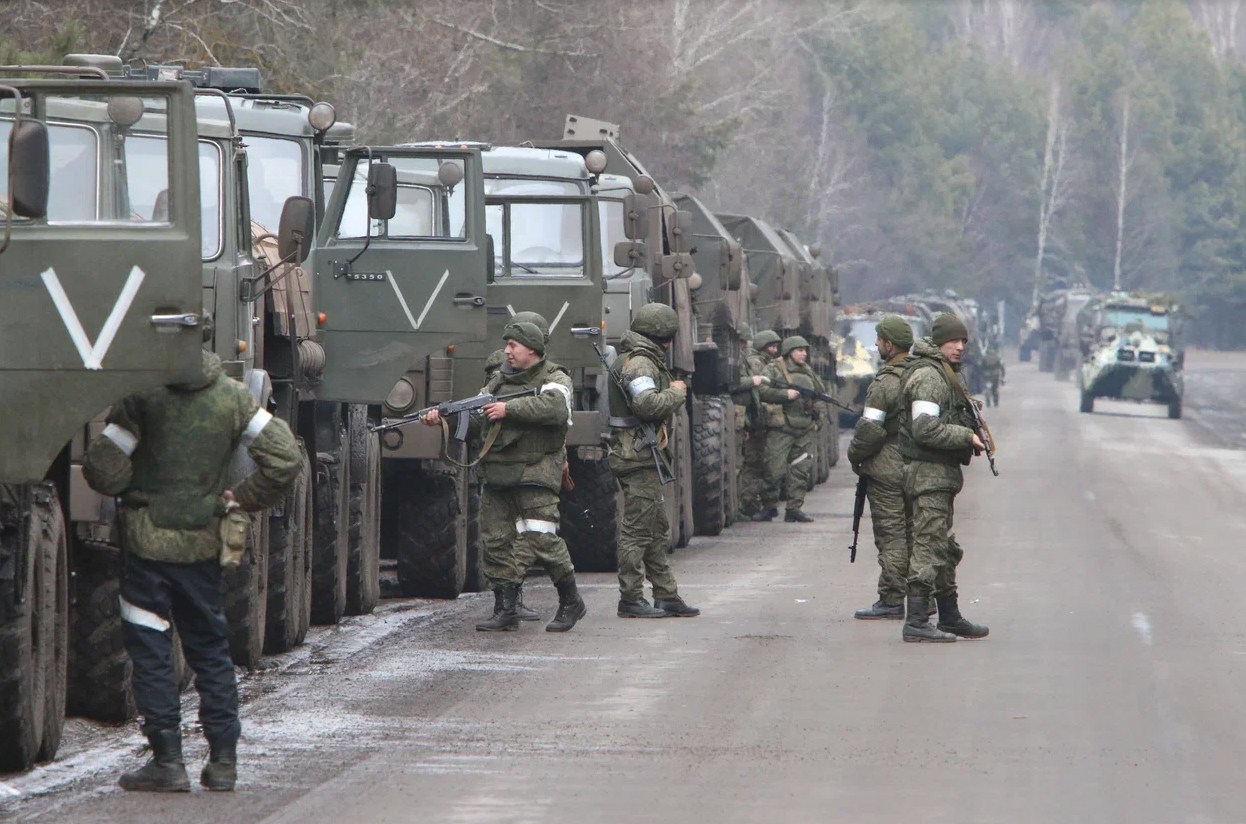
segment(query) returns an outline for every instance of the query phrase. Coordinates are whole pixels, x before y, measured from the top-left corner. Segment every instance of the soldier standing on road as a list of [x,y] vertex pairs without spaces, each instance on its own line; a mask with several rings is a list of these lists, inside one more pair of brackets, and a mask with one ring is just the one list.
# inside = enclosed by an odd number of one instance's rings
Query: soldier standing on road
[[752,428],[745,443],[744,464],[746,483],[744,487],[757,502],[756,512],[752,516],[752,520],[762,522],[773,520],[778,514],[777,506],[779,495],[778,486],[772,490],[768,481],[767,456],[766,450],[769,415],[781,415],[781,407],[762,402],[761,389],[765,383],[765,371],[767,366],[778,358],[781,341],[780,335],[771,330],[764,330],[757,334],[754,343],[762,378],[756,391],[756,398],[751,421]]
[[[571,423],[571,395],[574,387],[566,370],[545,360],[546,333],[531,321],[510,322],[503,331],[507,362],[495,371],[482,391],[493,395],[533,389],[541,390],[537,395],[488,404],[481,410],[487,421],[479,464],[484,480],[481,505],[484,574],[496,597],[492,618],[475,625],[478,631],[511,631],[519,628],[518,593],[532,559],[539,560],[559,592],[559,609],[546,631],[567,632],[586,614],[586,605],[577,590],[574,569],[565,542],[557,533],[567,430]],[[423,417],[424,424],[436,427],[442,420],[434,409]]]
[[[132,690],[153,755],[146,765],[121,777],[120,786],[129,791],[189,791],[181,740],[180,685],[175,679],[172,656],[172,621],[176,626],[200,696],[199,718],[211,749],[199,783],[211,790],[233,790],[236,779],[236,746],[240,731],[237,687],[223,611],[221,522],[231,507],[254,513],[277,503],[303,467],[299,447],[286,423],[260,408],[243,384],[224,375],[218,356],[204,351],[202,375],[191,382],[173,384],[128,397],[112,409],[102,434],[88,448],[82,469],[90,486],[102,494],[120,497],[122,505],[123,563],[120,602],[125,647],[133,663]],[[236,448],[243,446],[259,470],[227,490],[227,471]]]
[[913,341],[912,329],[904,319],[895,315],[886,315],[876,326],[878,352],[885,362],[867,390],[862,416],[856,423],[854,434],[847,453],[854,472],[867,478],[866,489],[881,572],[878,581],[878,600],[869,608],[857,611],[854,617],[861,620],[879,619],[904,620],[909,566],[912,520],[904,499],[904,464],[898,445],[902,404],[901,380]]
[[791,336],[782,341],[780,359],[767,365],[764,376],[771,381],[760,390],[762,401],[772,404],[781,404],[781,409],[771,422],[766,444],[768,493],[766,501],[777,501],[780,487],[786,477],[788,495],[784,522],[808,523],[814,520],[803,512],[803,505],[811,477],[816,436],[817,402],[803,397],[795,388],[780,388],[775,385],[798,386],[824,393],[826,388],[808,364],[808,343],[802,336]]
[[[962,321],[948,312],[935,319],[931,338],[917,341],[903,379],[899,448],[905,463],[905,495],[913,514],[913,541],[908,582],[908,617],[901,632],[905,641],[955,641],[957,637],[980,638],[987,636],[989,628],[969,622],[959,612],[955,570],[964,555],[952,532],[955,497],[963,487],[962,465],[968,465],[973,454],[986,448],[973,429],[968,394],[959,366],[970,334]],[[938,605],[938,628],[929,624],[933,600]]]
[[985,354],[981,368],[987,404],[997,406],[999,405],[1000,390],[1004,384],[1005,374],[1005,368],[997,344],[992,343]]
[[[763,456],[760,449],[763,430],[756,426],[760,410],[759,388],[763,382],[762,374],[767,361],[752,345],[753,337],[752,328],[745,324],[741,330],[741,338],[744,345],[737,382],[731,392],[736,411],[736,422],[737,434],[743,445],[744,458],[737,470],[737,487],[740,491],[740,505],[742,514],[749,519],[759,511],[764,467],[762,463]],[[758,472],[751,472],[750,459],[754,457]]]
[[[666,353],[678,332],[678,316],[670,306],[651,302],[638,310],[629,331],[619,345],[619,356],[612,367],[617,380],[611,379],[609,402],[610,414],[608,444],[610,466],[623,488],[624,505],[618,550],[618,573],[620,596],[617,613],[620,618],[696,617],[701,611],[684,603],[666,555],[670,525],[666,514],[663,484],[659,480],[652,451],[641,444],[640,422],[660,425],[660,445],[671,465],[675,465],[669,444],[671,418],[685,403],[687,390],[683,381],[672,380],[665,366]],[[652,583],[654,602],[653,607],[643,598],[645,577]]]

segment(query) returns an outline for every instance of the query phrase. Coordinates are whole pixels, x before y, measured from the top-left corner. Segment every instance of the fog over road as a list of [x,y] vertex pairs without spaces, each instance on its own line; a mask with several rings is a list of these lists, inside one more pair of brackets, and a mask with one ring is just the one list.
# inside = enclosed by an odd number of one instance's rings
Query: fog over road
[[[618,592],[611,575],[582,575],[590,616],[566,636],[545,633],[539,623],[499,635],[476,633],[472,624],[492,604],[482,595],[447,604],[389,601],[383,614],[313,634],[317,645],[281,660],[283,666],[248,678],[238,793],[149,796],[115,790],[116,773],[141,762],[137,732],[75,726],[62,763],[2,780],[24,795],[0,801],[0,818],[68,824],[219,822],[895,822],[1238,822],[1246,820],[1246,689],[1246,450],[1246,355],[1190,353],[1187,371],[1187,419],[1170,422],[1163,407],[1098,401],[1095,415],[1078,414],[1076,390],[1025,364],[1011,363],[1002,408],[989,412],[1000,446],[998,480],[976,461],[958,503],[957,534],[967,551],[960,574],[962,611],[992,628],[989,639],[947,645],[904,645],[898,622],[854,622],[851,612],[874,601],[874,547],[865,535],[857,565],[847,564],[853,476],[844,464],[807,501],[816,524],[746,524],[675,554],[683,596],[704,611],[694,620],[624,621],[613,617]],[[557,596],[547,582],[530,581],[528,603],[552,616]],[[206,748],[197,733],[188,736],[188,766],[196,778]]]

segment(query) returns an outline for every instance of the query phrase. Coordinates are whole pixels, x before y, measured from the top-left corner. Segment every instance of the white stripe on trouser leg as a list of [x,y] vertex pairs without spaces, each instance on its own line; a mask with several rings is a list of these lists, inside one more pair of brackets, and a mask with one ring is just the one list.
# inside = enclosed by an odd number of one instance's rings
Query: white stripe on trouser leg
[[876,422],[881,423],[885,422],[886,414],[884,410],[871,407],[864,407],[862,414],[863,418]]
[[799,464],[810,457],[809,453],[805,452],[792,461],[790,465],[793,466]]
[[516,531],[520,533],[530,532],[550,534],[557,534],[557,530],[558,526],[556,522],[536,519],[530,519],[520,518],[515,521]]
[[123,598],[119,598],[121,616],[124,621],[161,632],[167,632],[171,627],[170,622],[162,618],[158,614],[130,603]]

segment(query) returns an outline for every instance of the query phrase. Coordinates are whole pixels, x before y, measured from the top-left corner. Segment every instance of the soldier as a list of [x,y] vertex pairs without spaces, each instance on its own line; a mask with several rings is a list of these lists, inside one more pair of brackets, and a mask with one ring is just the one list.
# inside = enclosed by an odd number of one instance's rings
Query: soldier
[[[771,490],[767,478],[766,451],[767,417],[775,407],[761,401],[759,384],[751,424],[752,428],[745,443],[744,453],[745,486],[751,499],[756,500],[756,510],[752,516],[753,521],[769,521],[777,516],[778,489]],[[760,364],[761,384],[765,383],[765,367],[779,357],[780,336],[772,330],[764,330],[756,335],[754,346],[759,360],[750,367],[755,369]]]
[[881,570],[878,582],[878,600],[869,608],[857,611],[853,617],[864,620],[877,619],[904,620],[912,521],[904,499],[904,464],[898,445],[901,411],[901,380],[913,341],[912,329],[904,319],[896,315],[886,315],[876,326],[878,352],[885,362],[867,389],[862,416],[856,423],[853,439],[848,448],[848,457],[854,472],[866,477],[866,490]]
[[999,406],[1000,388],[1004,385],[1005,373],[1005,368],[996,343],[992,342],[985,354],[981,368],[987,405]]
[[[987,636],[989,628],[968,622],[959,612],[955,570],[964,555],[952,532],[955,495],[963,488],[962,465],[968,465],[973,454],[986,448],[972,428],[968,392],[959,368],[969,335],[965,324],[953,314],[942,314],[934,321],[931,338],[917,341],[903,378],[899,446],[905,465],[905,496],[913,516],[912,547],[908,583],[908,617],[901,632],[905,641],[955,641],[957,637],[980,638]],[[938,625],[931,627],[932,599],[938,604]]]
[[[90,444],[83,465],[85,479],[100,494],[120,497],[123,557],[120,603],[125,647],[133,663],[132,690],[153,755],[144,767],[121,776],[120,787],[130,791],[189,791],[181,740],[180,686],[174,677],[171,624],[174,620],[200,696],[199,718],[211,752],[199,780],[209,790],[233,791],[236,779],[236,746],[240,731],[236,677],[230,656],[222,590],[222,521],[231,507],[254,513],[277,503],[302,469],[301,451],[286,423],[260,408],[243,384],[224,375],[218,356],[204,351],[202,374],[191,382],[173,384],[131,396],[112,408],[102,435]],[[244,448],[259,470],[227,489],[227,470],[238,447]]]
[[[484,482],[481,504],[484,573],[496,596],[492,617],[476,625],[478,631],[512,631],[518,628],[517,594],[533,558],[539,560],[559,592],[559,610],[545,629],[550,632],[568,632],[588,611],[577,590],[574,569],[564,540],[558,536],[559,498],[565,460],[565,438],[571,422],[572,382],[566,370],[545,360],[545,334],[535,323],[511,321],[503,331],[507,361],[490,378],[482,391],[495,395],[539,388],[539,395],[488,404],[481,411],[488,422],[483,433],[484,444],[479,460]],[[425,425],[440,425],[440,414],[434,409],[423,417]]]
[[[740,505],[742,514],[749,518],[759,512],[762,472],[751,473],[750,458],[762,455],[759,449],[761,438],[756,423],[760,409],[760,397],[757,391],[763,382],[762,374],[767,361],[752,345],[753,335],[751,327],[746,324],[741,327],[741,338],[744,345],[737,382],[731,393],[736,409],[736,423],[737,433],[743,445],[744,458],[737,470],[737,487],[740,491]],[[763,469],[759,461],[755,460],[758,470]]]
[[[669,463],[674,463],[669,444],[670,417],[684,405],[687,393],[685,382],[671,379],[664,360],[678,330],[678,316],[670,306],[651,302],[637,311],[629,332],[622,338],[614,365],[609,398],[610,411],[608,443],[609,462],[625,493],[618,551],[618,574],[620,593],[617,615],[622,618],[696,617],[701,611],[686,604],[680,596],[667,557],[669,526],[663,493],[652,451],[641,444],[640,422],[660,424],[660,441]],[[644,598],[644,578],[652,583],[654,602],[652,607]]]
[[[531,322],[540,329],[548,348],[549,328],[548,322],[539,312],[521,311],[511,316],[510,323]],[[485,362],[486,383],[500,367],[507,362],[506,351],[504,346],[490,354]],[[526,606],[523,600],[523,586],[522,581],[516,595],[516,612],[520,621],[540,621],[540,615],[534,610]],[[535,557],[527,555],[519,560],[525,570],[531,567],[535,561]],[[556,369],[562,368],[551,362],[550,365]],[[527,544],[521,543],[518,548],[523,549]]]
[[770,506],[777,501],[780,488],[786,477],[788,496],[784,521],[791,523],[809,523],[814,520],[802,510],[811,477],[816,434],[817,402],[802,397],[796,389],[783,387],[799,386],[825,393],[825,387],[808,364],[808,343],[802,336],[791,336],[782,341],[780,359],[767,365],[764,376],[770,381],[760,391],[762,401],[777,406],[771,412],[766,446],[768,491],[765,503]]

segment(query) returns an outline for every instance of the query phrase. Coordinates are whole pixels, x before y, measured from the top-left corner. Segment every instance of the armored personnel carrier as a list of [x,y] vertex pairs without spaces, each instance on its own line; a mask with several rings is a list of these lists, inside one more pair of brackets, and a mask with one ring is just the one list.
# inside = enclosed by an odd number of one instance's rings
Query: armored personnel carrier
[[1091,300],[1078,315],[1081,334],[1082,362],[1078,373],[1081,413],[1093,412],[1096,398],[1106,398],[1166,404],[1169,419],[1178,419],[1182,416],[1184,351],[1182,340],[1180,307],[1162,295],[1149,295],[1116,292]]

